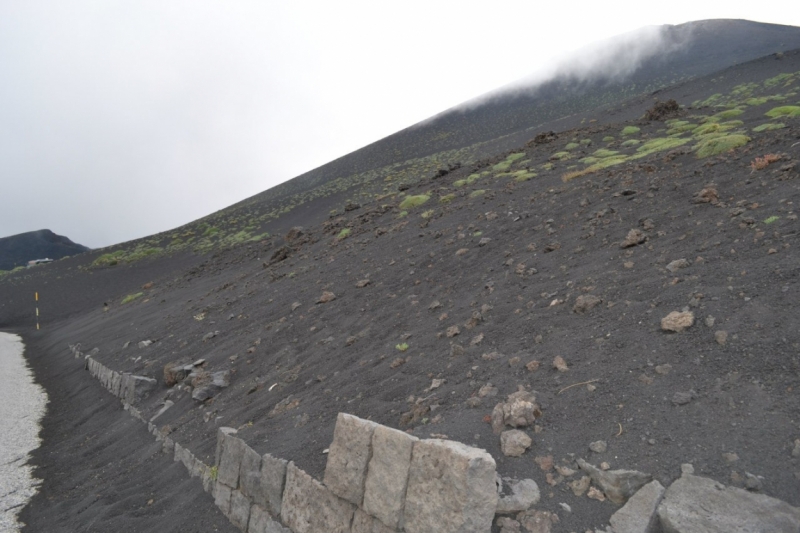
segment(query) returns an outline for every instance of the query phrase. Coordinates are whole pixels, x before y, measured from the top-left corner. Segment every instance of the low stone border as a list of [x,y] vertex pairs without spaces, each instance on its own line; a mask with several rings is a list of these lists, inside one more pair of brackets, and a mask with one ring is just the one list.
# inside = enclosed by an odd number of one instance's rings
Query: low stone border
[[[162,443],[163,451],[184,465],[191,476],[200,478],[205,490],[213,495],[215,503],[235,526],[248,533],[388,533],[404,531],[408,533],[482,533],[490,531],[498,501],[495,460],[485,451],[453,441],[435,439],[421,440],[406,433],[343,413],[338,415],[323,481],[318,481],[291,462],[268,454],[260,455],[239,438],[233,428],[218,428],[215,466],[206,465],[186,448],[160,432],[155,424],[145,419],[134,404],[146,398],[158,386],[155,379],[112,371],[90,355],[85,356],[85,368],[107,389],[121,400],[125,410],[148,426],[148,430]],[[72,348],[77,357],[81,354],[78,348]]]

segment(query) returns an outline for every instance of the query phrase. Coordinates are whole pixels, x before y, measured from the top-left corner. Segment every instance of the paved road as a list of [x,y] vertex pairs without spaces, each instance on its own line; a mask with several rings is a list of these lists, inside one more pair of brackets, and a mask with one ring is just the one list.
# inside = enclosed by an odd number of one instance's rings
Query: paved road
[[28,453],[39,446],[39,423],[44,413],[48,395],[35,383],[23,357],[24,346],[19,336],[0,332],[0,533],[17,532],[20,526],[17,520],[17,513],[36,491],[39,481],[31,477],[31,468],[27,465]]

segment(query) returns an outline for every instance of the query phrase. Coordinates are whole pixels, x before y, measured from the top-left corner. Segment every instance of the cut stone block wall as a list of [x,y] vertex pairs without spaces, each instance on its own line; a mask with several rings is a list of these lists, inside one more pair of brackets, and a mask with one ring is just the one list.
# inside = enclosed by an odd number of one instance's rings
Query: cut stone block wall
[[134,405],[155,389],[156,381],[150,378],[112,371],[91,357],[86,357],[85,368],[107,389],[122,400],[125,410],[143,422],[174,460],[183,464],[192,477],[198,477],[223,513],[244,533],[395,533],[402,531],[409,533],[482,533],[489,532],[497,503],[494,460],[484,451],[451,441],[418,439],[405,433],[344,413],[338,415],[323,482],[318,481],[292,463],[268,454],[260,455],[237,436],[234,428],[218,428],[214,466],[206,465],[187,448],[160,431],[157,425],[146,420]]

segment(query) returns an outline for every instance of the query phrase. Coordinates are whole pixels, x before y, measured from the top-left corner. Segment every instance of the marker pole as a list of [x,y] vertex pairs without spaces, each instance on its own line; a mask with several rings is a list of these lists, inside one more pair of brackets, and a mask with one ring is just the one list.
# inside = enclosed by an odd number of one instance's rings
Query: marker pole
[[37,302],[36,307],[36,329],[38,330],[40,329],[39,320],[39,314],[38,303],[39,299],[38,292],[35,292],[35,301]]

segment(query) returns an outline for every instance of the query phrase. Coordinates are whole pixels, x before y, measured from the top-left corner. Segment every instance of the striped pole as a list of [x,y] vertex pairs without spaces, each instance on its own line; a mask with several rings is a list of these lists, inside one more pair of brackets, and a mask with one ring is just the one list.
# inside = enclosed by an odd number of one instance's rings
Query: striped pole
[[39,320],[39,314],[38,303],[39,299],[38,292],[35,292],[35,301],[37,302],[36,307],[36,329],[38,330],[40,329]]

